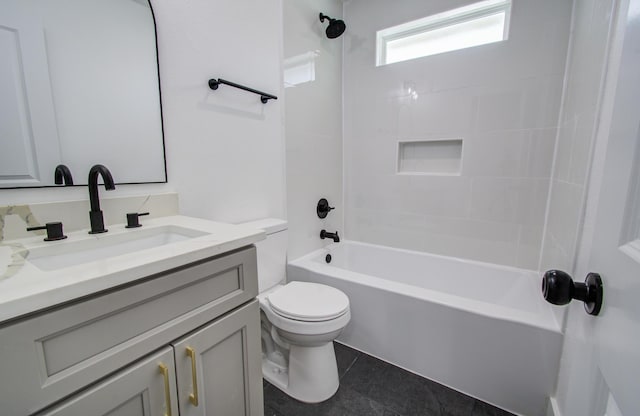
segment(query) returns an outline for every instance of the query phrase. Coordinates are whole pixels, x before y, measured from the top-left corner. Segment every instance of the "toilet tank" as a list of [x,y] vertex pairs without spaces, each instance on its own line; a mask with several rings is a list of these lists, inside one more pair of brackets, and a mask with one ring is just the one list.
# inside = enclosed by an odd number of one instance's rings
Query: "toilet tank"
[[267,235],[265,240],[260,241],[255,244],[257,251],[257,264],[258,272],[259,292],[263,292],[273,287],[278,284],[284,284],[286,275],[287,247],[288,242],[287,235],[287,223],[285,220],[269,218],[243,223],[243,225],[264,230]]

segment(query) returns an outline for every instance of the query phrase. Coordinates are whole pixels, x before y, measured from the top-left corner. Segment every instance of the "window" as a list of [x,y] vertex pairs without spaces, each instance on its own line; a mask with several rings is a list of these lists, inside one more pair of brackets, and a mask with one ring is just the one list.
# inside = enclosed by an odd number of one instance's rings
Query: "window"
[[303,83],[315,81],[315,60],[319,55],[319,51],[310,51],[305,53],[284,59],[284,84],[285,88],[293,87]]
[[389,64],[450,51],[502,41],[507,39],[511,0],[487,0],[385,29],[377,32],[377,66]]

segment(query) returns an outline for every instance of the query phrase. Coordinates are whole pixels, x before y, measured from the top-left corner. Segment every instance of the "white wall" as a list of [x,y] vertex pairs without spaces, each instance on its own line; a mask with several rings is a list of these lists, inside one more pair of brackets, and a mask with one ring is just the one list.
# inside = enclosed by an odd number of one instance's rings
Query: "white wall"
[[188,215],[231,222],[237,222],[266,216],[285,217],[284,146],[282,111],[282,100],[272,100],[263,105],[256,95],[223,85],[215,92],[206,87],[209,78],[222,78],[282,97],[282,6],[280,0],[217,1],[195,0],[187,3],[176,1],[166,2],[154,1],[160,48],[160,70],[165,117],[165,129],[169,179],[180,195],[181,211]]
[[[535,269],[538,265],[568,39],[571,0],[514,0],[508,41],[413,60],[375,68],[375,34],[377,30],[468,4],[470,0],[434,1],[404,0],[400,2],[353,0],[345,4],[345,20],[349,28],[345,39],[344,82],[346,232],[349,239]],[[442,138],[463,138],[462,170],[460,176],[396,175],[397,141]],[[419,93],[415,101],[406,94],[409,86]]]
[[[315,67],[315,79],[285,89],[286,108],[285,114],[287,180],[287,207],[289,226],[289,259],[294,259],[332,242],[331,240],[320,240],[319,235],[321,229],[343,233],[342,168],[342,38],[328,39],[323,32],[328,24],[319,22],[319,13],[323,12],[334,18],[342,17],[342,2],[338,0],[284,0],[284,54],[285,60],[297,57],[316,55],[311,64]],[[326,198],[335,209],[324,219],[319,219],[316,213],[316,204],[321,197]]]
[[[100,193],[104,197],[175,191],[179,193],[181,213],[204,218],[233,222],[266,216],[285,217],[284,142],[283,133],[282,100],[273,100],[263,106],[258,96],[223,86],[216,93],[208,89],[207,80],[213,77],[223,78],[250,86],[282,97],[281,61],[282,57],[282,6],[280,0],[217,1],[198,0],[187,2],[153,0],[157,23],[160,66],[169,184],[120,186],[114,191]],[[70,189],[24,189],[0,191],[0,205],[80,199],[89,197],[85,187]],[[137,163],[145,163],[143,154]]]

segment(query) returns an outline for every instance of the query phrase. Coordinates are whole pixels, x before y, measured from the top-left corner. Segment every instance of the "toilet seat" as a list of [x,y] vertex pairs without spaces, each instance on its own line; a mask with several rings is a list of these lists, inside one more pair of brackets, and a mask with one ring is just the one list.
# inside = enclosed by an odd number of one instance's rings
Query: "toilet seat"
[[335,319],[345,314],[349,309],[349,299],[343,292],[337,289],[326,285],[308,282],[293,281],[268,295],[267,299],[272,310],[279,315],[286,318],[306,322],[317,322]]
[[[350,310],[348,306],[342,314],[332,319],[317,321],[307,321],[285,317],[276,311],[271,305],[268,298],[295,282],[291,282],[284,285],[278,285],[258,295],[258,299],[262,310],[270,322],[278,328],[289,332],[306,335],[323,334],[329,333],[345,327],[350,320]],[[296,282],[306,284],[308,282]]]

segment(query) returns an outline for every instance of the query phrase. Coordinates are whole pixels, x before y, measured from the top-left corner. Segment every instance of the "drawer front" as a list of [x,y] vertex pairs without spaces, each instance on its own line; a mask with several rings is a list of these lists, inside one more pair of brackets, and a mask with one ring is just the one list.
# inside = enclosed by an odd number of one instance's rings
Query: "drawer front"
[[0,390],[0,402],[7,414],[18,415],[32,413],[115,371],[133,361],[257,296],[257,278],[255,248],[251,247],[225,256],[214,258],[165,273],[143,282],[76,303],[0,328],[0,374],[11,374],[11,381],[3,384]]

